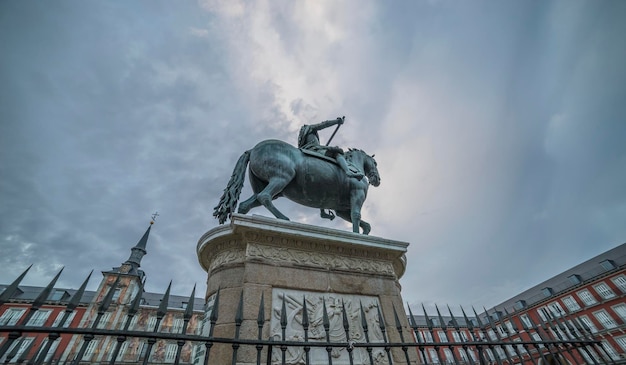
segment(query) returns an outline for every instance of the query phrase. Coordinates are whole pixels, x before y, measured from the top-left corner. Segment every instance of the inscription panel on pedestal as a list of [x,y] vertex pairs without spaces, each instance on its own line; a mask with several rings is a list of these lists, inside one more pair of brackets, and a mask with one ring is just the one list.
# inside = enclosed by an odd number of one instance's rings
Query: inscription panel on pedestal
[[[309,341],[318,342],[352,342],[368,342],[362,326],[362,314],[364,315],[368,328],[367,336],[370,342],[383,342],[384,340],[380,327],[378,315],[379,301],[377,297],[369,296],[314,292],[274,288],[272,292],[272,305],[270,325],[271,337],[278,340],[282,338],[281,315],[283,303],[285,304],[287,323],[285,334],[285,339],[291,341],[304,341],[305,333],[302,321],[303,315],[303,301],[306,301],[307,312],[309,321],[308,337]],[[289,347],[286,354],[286,364],[304,364],[306,354],[303,347]],[[328,353],[324,347],[311,347],[310,354],[310,364],[328,364]],[[350,364],[348,350],[344,348],[334,347],[331,353],[333,364],[341,365]],[[359,348],[355,347],[353,351],[354,364],[369,364],[369,356],[365,348]],[[375,364],[387,364],[386,354],[382,348],[374,348],[372,354]],[[323,318],[324,303],[330,327],[327,335],[325,330]],[[280,349],[275,349],[273,355],[273,361],[280,361],[282,354]],[[348,335],[344,328],[343,310],[344,306],[349,326]]]

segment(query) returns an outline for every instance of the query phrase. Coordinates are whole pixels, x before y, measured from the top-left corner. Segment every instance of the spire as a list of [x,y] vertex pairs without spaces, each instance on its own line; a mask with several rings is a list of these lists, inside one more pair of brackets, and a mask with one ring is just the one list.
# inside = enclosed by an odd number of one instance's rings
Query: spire
[[141,260],[143,256],[147,254],[146,248],[147,242],[152,224],[155,222],[151,220],[150,225],[142,237],[139,241],[131,250],[131,254],[127,261],[123,264],[128,264],[132,265],[134,269],[140,267]]
[[121,274],[138,276],[142,280],[144,277],[144,272],[139,269],[142,259],[147,253],[146,247],[151,228],[158,213],[153,213],[149,226],[141,238],[135,246],[131,248],[131,253],[128,259],[119,267],[114,267],[113,270],[104,272],[108,274]]

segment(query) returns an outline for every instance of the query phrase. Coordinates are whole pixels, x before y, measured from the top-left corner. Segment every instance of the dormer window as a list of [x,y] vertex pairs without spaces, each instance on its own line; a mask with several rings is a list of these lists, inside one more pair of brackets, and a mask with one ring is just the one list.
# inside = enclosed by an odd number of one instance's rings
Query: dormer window
[[582,283],[582,281],[580,275],[575,274],[568,277],[569,281],[574,285],[576,285]]
[[601,266],[607,271],[615,269],[616,267],[615,263],[611,260],[608,260],[608,259],[601,262],[600,263]]
[[543,292],[544,297],[549,297],[553,295],[553,291],[552,288],[548,287],[542,289],[542,294]]

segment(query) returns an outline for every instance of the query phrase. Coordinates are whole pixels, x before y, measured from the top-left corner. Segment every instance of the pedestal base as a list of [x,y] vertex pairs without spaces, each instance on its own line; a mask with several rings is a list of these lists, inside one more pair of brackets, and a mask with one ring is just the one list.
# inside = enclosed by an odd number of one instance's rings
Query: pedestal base
[[[288,340],[299,341],[304,332],[302,326],[302,307],[305,300],[310,323],[309,338],[326,342],[326,333],[322,327],[323,308],[325,304],[329,316],[331,341],[341,342],[346,340],[343,319],[338,310],[344,307],[349,315],[350,340],[366,342],[365,335],[372,342],[382,342],[384,336],[377,321],[379,308],[387,326],[395,326],[394,307],[407,334],[408,325],[403,308],[399,280],[406,267],[405,254],[408,243],[257,216],[234,215],[229,225],[220,226],[207,232],[200,240],[197,247],[199,262],[208,275],[206,297],[208,301],[220,290],[219,318],[214,329],[214,336],[230,337],[234,336],[234,321],[240,298],[244,300],[240,338],[257,339],[257,318],[262,297],[264,301],[265,322],[262,339],[282,338],[281,313],[284,304],[288,323],[285,335]],[[241,349],[237,355],[237,364],[255,363],[255,348]],[[230,349],[210,354],[211,363],[230,363]],[[326,351],[321,348],[322,352],[311,351],[311,364],[327,363]],[[333,355],[333,364],[348,363],[346,350],[338,349]],[[296,349],[289,354],[287,363],[296,364],[305,353]],[[366,335],[361,329],[361,318],[364,313],[369,330]],[[400,338],[388,338],[389,341],[399,342]],[[364,363],[355,357],[355,364]],[[396,363],[405,363],[398,356]]]

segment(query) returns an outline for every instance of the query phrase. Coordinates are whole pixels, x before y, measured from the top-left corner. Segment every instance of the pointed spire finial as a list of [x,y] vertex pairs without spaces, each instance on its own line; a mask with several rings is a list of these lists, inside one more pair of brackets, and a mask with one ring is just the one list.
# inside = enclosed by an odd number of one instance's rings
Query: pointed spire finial
[[151,218],[150,225],[154,224],[154,223],[156,219],[159,215],[158,211],[154,211],[156,212],[152,214]]

